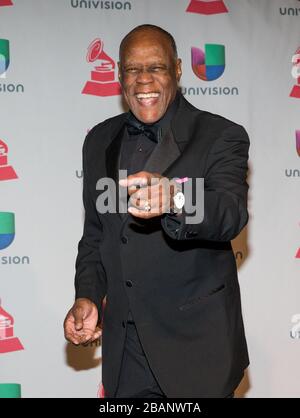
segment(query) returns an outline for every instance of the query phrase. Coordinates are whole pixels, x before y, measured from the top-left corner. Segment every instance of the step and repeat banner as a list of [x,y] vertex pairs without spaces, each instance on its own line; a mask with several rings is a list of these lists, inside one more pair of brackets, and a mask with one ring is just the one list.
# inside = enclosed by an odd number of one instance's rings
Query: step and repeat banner
[[[183,64],[182,91],[186,98],[198,108],[221,114],[245,126],[251,138],[249,170],[249,224],[233,243],[240,280],[245,324],[251,360],[251,364],[238,390],[238,396],[253,397],[300,397],[300,209],[300,0],[226,0],[222,1],[176,0],[81,1],[77,0],[0,0],[0,383],[21,383],[23,397],[97,397],[101,386],[101,343],[78,348],[66,343],[63,334],[63,320],[74,299],[73,279],[75,258],[83,224],[81,151],[85,134],[97,123],[123,111],[117,73],[118,49],[121,38],[137,24],[150,23],[161,26],[174,35]],[[208,71],[211,65],[219,66],[217,72]]]

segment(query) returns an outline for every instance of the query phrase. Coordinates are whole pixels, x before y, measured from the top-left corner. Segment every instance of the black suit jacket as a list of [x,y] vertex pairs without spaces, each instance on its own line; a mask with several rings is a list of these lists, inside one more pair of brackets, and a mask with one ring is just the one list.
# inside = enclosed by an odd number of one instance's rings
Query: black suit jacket
[[[152,369],[162,389],[168,397],[224,397],[231,393],[239,383],[248,364],[248,355],[241,312],[240,295],[235,258],[229,241],[237,236],[247,221],[247,185],[246,180],[249,140],[244,128],[220,116],[196,109],[181,96],[177,112],[172,122],[172,129],[151,155],[145,166],[145,170],[159,173],[170,178],[176,177],[205,178],[205,211],[203,223],[186,226],[184,215],[179,230],[175,234],[174,221],[169,214],[147,220],[139,220],[128,214],[113,213],[99,214],[96,209],[96,201],[100,191],[95,189],[99,178],[110,177],[117,180],[120,151],[126,113],[109,119],[93,128],[89,133],[84,143],[83,152],[85,222],[83,235],[79,245],[75,277],[76,297],[88,297],[97,305],[103,324],[102,348],[103,364],[102,373],[106,396],[113,397],[116,391],[126,331],[126,320],[130,309],[135,320],[141,342]],[[103,316],[101,302],[106,294],[107,300]]]

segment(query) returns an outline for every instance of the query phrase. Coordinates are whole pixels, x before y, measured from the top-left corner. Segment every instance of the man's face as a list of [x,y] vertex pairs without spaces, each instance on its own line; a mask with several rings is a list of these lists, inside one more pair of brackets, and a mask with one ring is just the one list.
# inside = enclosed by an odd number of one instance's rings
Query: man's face
[[171,46],[165,36],[154,31],[147,31],[134,34],[126,43],[121,54],[119,66],[119,75],[123,91],[123,95],[130,109],[136,117],[142,122],[151,124],[163,117],[169,105],[175,97],[179,80],[181,75],[181,61],[178,59],[175,63]]

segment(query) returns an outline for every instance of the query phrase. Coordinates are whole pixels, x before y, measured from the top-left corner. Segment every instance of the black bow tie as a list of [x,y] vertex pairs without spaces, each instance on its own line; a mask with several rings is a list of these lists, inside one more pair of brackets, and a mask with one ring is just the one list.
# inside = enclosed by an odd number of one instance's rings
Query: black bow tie
[[141,122],[132,118],[129,118],[126,123],[127,129],[129,135],[138,135],[143,134],[149,138],[151,140],[157,143],[160,141],[161,135],[161,128],[156,124],[149,125],[141,123]]

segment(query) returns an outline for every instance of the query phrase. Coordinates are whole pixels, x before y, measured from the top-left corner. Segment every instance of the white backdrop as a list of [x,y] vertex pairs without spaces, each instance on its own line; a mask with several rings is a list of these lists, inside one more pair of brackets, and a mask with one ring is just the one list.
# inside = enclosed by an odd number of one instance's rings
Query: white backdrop
[[[77,243],[81,236],[83,215],[81,196],[81,148],[88,128],[122,110],[120,95],[99,96],[81,93],[93,70],[100,62],[87,62],[87,48],[95,38],[102,38],[105,52],[116,63],[120,39],[137,24],[152,23],[163,27],[174,35],[183,64],[182,87],[187,99],[199,108],[221,114],[245,126],[251,138],[250,165],[249,225],[234,242],[239,272],[245,324],[251,360],[251,365],[238,392],[241,397],[300,397],[300,305],[299,301],[300,241],[299,188],[300,174],[299,168],[300,144],[296,150],[296,130],[300,130],[300,94],[289,97],[300,73],[297,63],[300,58],[294,57],[294,72],[292,59],[300,45],[300,0],[224,0],[228,13],[205,14],[208,1],[192,3],[199,13],[185,12],[191,0],[136,0],[124,1],[18,0],[0,1],[0,68],[8,67],[0,78],[0,182],[0,382],[21,382],[23,397],[95,397],[101,380],[101,346],[78,348],[69,345],[64,341],[62,325],[65,314],[74,301],[73,280]],[[215,81],[203,81],[194,74],[191,63],[191,47],[204,48],[206,43],[225,45],[226,66],[223,75]],[[9,246],[4,245],[4,234],[12,233],[5,223],[5,212],[15,213],[15,238]],[[112,91],[116,87],[96,81],[92,86],[93,91]],[[5,39],[9,41],[10,62],[5,61]],[[12,178],[12,166],[19,178]]]

